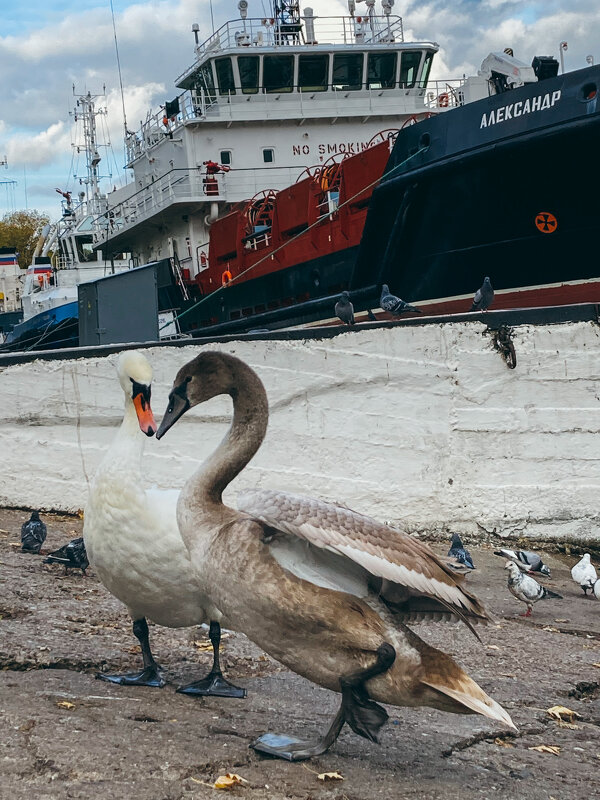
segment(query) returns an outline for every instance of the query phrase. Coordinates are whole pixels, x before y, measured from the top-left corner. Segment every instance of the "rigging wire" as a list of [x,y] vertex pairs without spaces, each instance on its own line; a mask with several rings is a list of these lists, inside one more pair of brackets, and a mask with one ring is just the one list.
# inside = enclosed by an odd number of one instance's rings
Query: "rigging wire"
[[[124,134],[126,138],[128,134],[124,96],[124,92],[123,85],[121,67],[117,36],[114,9],[113,4],[113,0],[110,0],[110,4],[113,30],[114,36],[115,48],[120,90],[122,106]],[[124,161],[126,161],[125,149],[123,150],[124,156]]]

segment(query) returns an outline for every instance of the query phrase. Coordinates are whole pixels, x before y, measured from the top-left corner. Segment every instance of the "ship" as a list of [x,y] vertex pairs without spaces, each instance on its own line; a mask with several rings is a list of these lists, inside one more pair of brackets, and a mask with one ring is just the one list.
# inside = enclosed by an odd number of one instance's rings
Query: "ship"
[[389,318],[378,306],[383,285],[427,315],[468,312],[485,275],[495,288],[494,308],[536,307],[598,301],[599,285],[593,250],[597,200],[590,190],[599,169],[591,154],[600,121],[597,105],[600,66],[558,75],[558,61],[551,56],[535,56],[530,65],[516,58],[510,49],[488,55],[476,76],[450,81],[428,80],[438,45],[434,42],[404,42],[402,18],[391,16],[391,6],[384,1],[382,16],[375,16],[372,2],[363,17],[349,0],[350,17],[327,19],[276,0],[272,19],[247,19],[247,4],[241,0],[239,20],[227,23],[200,45],[194,25],[196,61],[175,83],[183,91],[126,140],[135,182],[108,199],[112,222],[97,245],[130,250],[139,262],[165,262],[173,278],[170,295],[173,326],[185,336],[339,322],[332,311],[341,292],[349,291],[358,319]]

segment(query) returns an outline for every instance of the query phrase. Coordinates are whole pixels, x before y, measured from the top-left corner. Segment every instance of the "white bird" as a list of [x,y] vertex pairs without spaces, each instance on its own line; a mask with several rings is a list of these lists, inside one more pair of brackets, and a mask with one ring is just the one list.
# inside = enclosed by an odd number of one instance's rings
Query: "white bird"
[[585,553],[581,559],[571,570],[572,579],[581,586],[586,596],[588,589],[592,590],[597,579],[597,573],[590,561],[590,553]]
[[596,598],[600,600],[600,579],[595,581],[593,588],[594,593],[596,597]]
[[322,686],[342,693],[341,705],[324,738],[309,742],[268,734],[253,742],[254,749],[294,761],[321,754],[333,744],[345,722],[357,733],[374,742],[388,715],[379,702],[402,706],[424,705],[456,713],[477,713],[512,726],[509,715],[448,656],[419,639],[404,623],[415,618],[429,620],[457,616],[467,624],[488,619],[478,599],[464,587],[464,577],[454,574],[424,543],[345,507],[307,497],[269,490],[246,491],[238,501],[239,511],[223,504],[222,493],[258,450],[264,438],[268,421],[268,402],[264,386],[254,371],[243,361],[225,353],[205,350],[178,371],[157,437],[161,437],[191,408],[221,394],[232,396],[234,411],[231,428],[217,449],[185,484],[177,507],[180,530],[211,601],[235,626],[287,667]]
[[521,572],[518,566],[512,561],[507,561],[504,568],[509,571],[508,582],[508,589],[515,597],[523,602],[527,604],[527,612],[522,615],[528,617],[531,615],[533,604],[542,599],[549,598],[562,599],[562,596],[543,587],[533,578]]
[[113,595],[126,605],[133,620],[133,632],[141,644],[144,668],[140,673],[107,675],[98,674],[103,680],[130,685],[165,686],[165,681],[150,649],[146,616],[161,626],[173,628],[186,627],[211,621],[210,636],[214,651],[213,669],[206,678],[178,690],[190,694],[244,697],[245,690],[233,686],[223,679],[219,667],[220,626],[206,614],[206,600],[193,573],[188,552],[179,533],[176,515],[178,490],[145,489],[142,472],[142,458],[145,440],[139,429],[149,438],[156,432],[156,425],[150,405],[152,370],[146,358],[137,351],[126,351],[118,358],[117,373],[126,400],[123,422],[95,474],[85,510],[83,536],[88,557],[102,583]]

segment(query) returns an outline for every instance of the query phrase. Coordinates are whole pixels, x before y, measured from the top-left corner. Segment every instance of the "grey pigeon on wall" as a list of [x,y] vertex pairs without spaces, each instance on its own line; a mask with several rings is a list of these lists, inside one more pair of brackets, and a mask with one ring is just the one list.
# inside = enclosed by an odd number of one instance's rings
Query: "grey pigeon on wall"
[[400,298],[390,293],[388,285],[383,284],[380,300],[380,307],[393,315],[398,316],[406,312],[422,313],[419,309],[409,304]]
[[470,569],[475,569],[475,567],[471,556],[468,550],[464,546],[458,534],[454,533],[452,535],[451,546],[447,555],[452,557],[459,563],[464,565]]
[[33,511],[28,522],[22,524],[21,533],[22,552],[26,552],[34,554],[39,554],[47,535],[47,529],[45,524],[40,520],[38,511]]
[[349,300],[349,291],[344,291],[335,306],[335,313],[342,322],[348,325],[353,325],[355,324],[353,303]]
[[538,572],[546,576],[550,577],[551,573],[549,567],[545,564],[540,556],[534,552],[530,551],[524,551],[520,550],[516,551],[509,549],[501,549],[498,551],[493,551],[495,555],[513,560],[520,568],[527,572]]
[[489,277],[485,277],[482,286],[476,291],[470,311],[484,311],[489,308],[493,301],[494,295],[494,291]]
[[586,552],[581,559],[571,570],[572,579],[580,585],[586,596],[588,589],[592,591],[598,578],[596,571],[590,560],[590,554]]
[[543,587],[533,578],[521,572],[517,565],[512,561],[507,561],[504,568],[509,571],[508,582],[508,589],[515,597],[523,602],[527,605],[527,612],[522,615],[527,617],[531,615],[533,604],[542,599],[549,598],[562,599],[562,596]]
[[80,537],[73,540],[50,554],[43,562],[50,564],[54,563],[63,564],[66,572],[67,568],[80,568],[84,574],[89,565],[88,559],[83,538]]

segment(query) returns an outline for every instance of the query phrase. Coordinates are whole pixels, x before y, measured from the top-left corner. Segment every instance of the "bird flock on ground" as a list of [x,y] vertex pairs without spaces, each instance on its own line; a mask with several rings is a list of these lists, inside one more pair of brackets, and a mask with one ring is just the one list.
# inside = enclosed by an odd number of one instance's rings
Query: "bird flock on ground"
[[[214,662],[208,675],[180,689],[184,694],[243,699],[247,691],[230,683],[222,673],[219,657],[221,625],[241,632],[290,670],[341,695],[339,709],[323,736],[308,740],[269,732],[250,744],[257,751],[294,762],[327,752],[346,723],[355,733],[375,743],[389,715],[381,704],[400,706],[428,706],[452,713],[480,714],[514,729],[510,716],[448,655],[424,642],[407,626],[411,623],[458,619],[478,638],[474,625],[491,620],[482,604],[467,586],[466,575],[475,568],[473,558],[455,533],[446,559],[438,555],[419,539],[341,505],[287,492],[264,489],[247,489],[238,496],[237,509],[223,503],[222,493],[262,446],[268,423],[268,398],[260,377],[243,360],[221,351],[204,350],[177,372],[160,427],[156,425],[151,406],[152,369],[144,354],[131,349],[120,354],[115,367],[124,398],[124,418],[92,481],[84,515],[83,535],[48,555],[45,562],[80,568],[84,574],[89,562],[106,588],[127,607],[132,619],[132,632],[141,645],[142,671],[97,675],[116,684],[162,687],[167,681],[151,650],[147,620],[170,628],[208,624]],[[142,471],[144,442],[152,435],[161,440],[188,410],[222,394],[232,397],[233,418],[227,435],[179,491],[146,488]],[[533,576],[550,577],[550,571],[537,553],[504,549],[495,552],[506,559],[509,592],[527,605],[527,616],[538,599],[559,596],[538,583]],[[39,555],[48,531],[35,511],[21,530],[22,551]],[[596,573],[587,554],[573,569],[573,578],[582,588],[600,595]]]
[[[405,313],[421,314],[422,310],[410,304],[399,297],[391,293],[387,284],[383,284],[379,301],[380,309],[393,317],[399,317]],[[475,292],[470,310],[471,312],[488,310],[494,300],[494,290],[489,277],[485,277],[482,286]],[[351,301],[349,291],[345,290],[341,294],[334,308],[335,314],[345,325],[350,326],[355,325],[355,318],[354,307]],[[367,309],[367,318],[371,321],[377,320],[371,309]]]
[[[540,584],[533,576],[533,572],[544,578],[550,578],[552,573],[539,554],[529,551],[502,548],[494,551],[494,555],[507,559],[503,568],[508,571],[508,590],[518,599],[527,605],[527,610],[523,616],[530,616],[535,603],[545,598],[564,599],[561,595]],[[586,596],[589,589],[600,601],[600,583],[589,553],[585,554],[571,569],[572,580],[581,587]],[[457,568],[475,569],[470,553],[464,546],[459,534],[453,533],[448,555],[451,559],[450,566]]]

